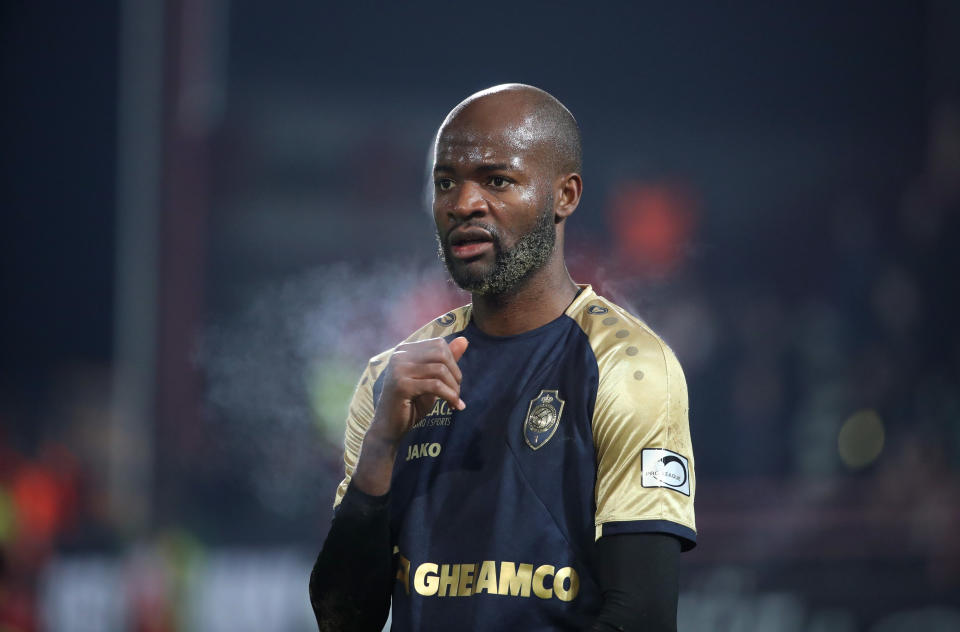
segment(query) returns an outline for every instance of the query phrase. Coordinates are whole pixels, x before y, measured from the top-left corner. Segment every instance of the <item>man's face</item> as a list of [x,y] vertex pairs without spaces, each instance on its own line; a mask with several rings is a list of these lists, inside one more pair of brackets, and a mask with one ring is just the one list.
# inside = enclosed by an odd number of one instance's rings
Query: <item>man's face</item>
[[434,168],[433,210],[436,223],[439,254],[457,285],[466,290],[478,295],[496,295],[508,293],[518,287],[549,260],[555,245],[556,233],[550,175],[541,144],[529,130],[532,124],[529,120],[504,121],[504,116],[481,107],[477,113],[468,108],[442,129],[437,141]]

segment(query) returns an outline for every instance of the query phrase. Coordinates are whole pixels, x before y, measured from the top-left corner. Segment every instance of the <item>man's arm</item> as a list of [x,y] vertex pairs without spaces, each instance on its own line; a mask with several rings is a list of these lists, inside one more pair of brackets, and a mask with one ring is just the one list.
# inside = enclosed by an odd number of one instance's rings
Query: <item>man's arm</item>
[[370,497],[351,484],[338,507],[326,540],[311,573],[309,586],[310,598],[320,632],[335,631],[380,632],[388,615],[393,581],[392,557],[388,511],[388,495]]
[[355,468],[345,459],[348,486],[335,515],[330,531],[311,574],[310,596],[320,632],[336,630],[379,631],[388,613],[393,579],[391,540],[388,505],[393,467],[398,445],[414,422],[430,410],[437,398],[445,399],[453,408],[462,409],[465,405],[459,396],[461,375],[457,362],[467,347],[467,338],[459,337],[448,343],[439,338],[399,345],[391,356],[379,401],[374,412],[372,399],[368,390],[366,419],[373,418],[363,433]]
[[460,411],[466,406],[459,396],[462,375],[457,363],[468,346],[468,340],[461,336],[447,344],[441,337],[399,345],[391,357],[379,402],[372,422],[364,438],[358,462],[353,478],[358,488],[371,495],[383,495],[389,491],[394,463],[398,446],[413,424],[428,413],[438,398],[445,400],[450,406]]
[[600,614],[591,626],[588,632],[676,632],[677,624],[679,540],[671,535],[660,533],[629,533],[601,537],[596,544],[598,577],[603,597]]
[[632,333],[635,354],[612,353],[601,344],[598,363],[600,377],[592,429],[597,453],[596,513],[597,537],[596,544],[597,575],[603,595],[602,610],[592,629],[596,631],[621,630],[675,631],[678,596],[678,559],[680,551],[693,548],[697,540],[693,504],[697,484],[689,430],[687,389],[682,370],[671,350],[649,330],[639,325]]

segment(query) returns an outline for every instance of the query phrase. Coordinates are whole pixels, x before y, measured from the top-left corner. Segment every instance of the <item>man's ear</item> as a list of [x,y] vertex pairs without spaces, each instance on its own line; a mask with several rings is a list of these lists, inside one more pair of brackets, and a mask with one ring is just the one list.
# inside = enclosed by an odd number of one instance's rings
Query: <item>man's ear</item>
[[559,177],[557,183],[557,191],[555,207],[555,222],[560,223],[570,216],[576,209],[579,203],[582,192],[582,179],[580,175],[576,173],[569,173]]

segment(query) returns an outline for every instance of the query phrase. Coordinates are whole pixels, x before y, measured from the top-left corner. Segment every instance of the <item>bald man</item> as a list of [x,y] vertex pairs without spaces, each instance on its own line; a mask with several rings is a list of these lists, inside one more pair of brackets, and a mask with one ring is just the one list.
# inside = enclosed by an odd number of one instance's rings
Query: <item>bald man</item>
[[582,193],[580,131],[571,113],[550,94],[527,85],[507,84],[476,93],[455,107],[441,124],[435,140],[433,207],[439,253],[454,281],[472,294],[472,302],[432,321],[397,346],[369,360],[350,405],[345,442],[345,477],[336,494],[334,522],[310,578],[311,601],[321,630],[381,630],[392,603],[393,630],[676,630],[678,553],[696,544],[693,504],[695,483],[684,376],[672,352],[643,322],[569,277],[562,254],[567,220],[577,208]]

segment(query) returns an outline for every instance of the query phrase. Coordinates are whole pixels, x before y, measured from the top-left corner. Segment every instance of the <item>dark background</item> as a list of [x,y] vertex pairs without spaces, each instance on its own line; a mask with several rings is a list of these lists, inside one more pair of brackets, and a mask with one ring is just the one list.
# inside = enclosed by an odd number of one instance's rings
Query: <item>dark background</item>
[[468,299],[451,287],[435,259],[432,228],[423,203],[424,168],[431,135],[447,111],[468,94],[497,83],[519,81],[548,89],[572,110],[584,131],[585,197],[570,227],[571,272],[650,322],[675,350],[687,374],[698,476],[697,513],[701,544],[684,558],[681,630],[953,630],[960,620],[960,402],[956,240],[960,231],[960,6],[953,2],[688,3],[681,6],[636,3],[404,4],[172,0],[165,3],[5,3],[2,10],[2,309],[0,313],[0,544],[3,554],[0,624],[15,629],[195,629],[310,629],[304,574],[324,537],[338,480],[345,406],[365,358],[395,343],[428,319]]

